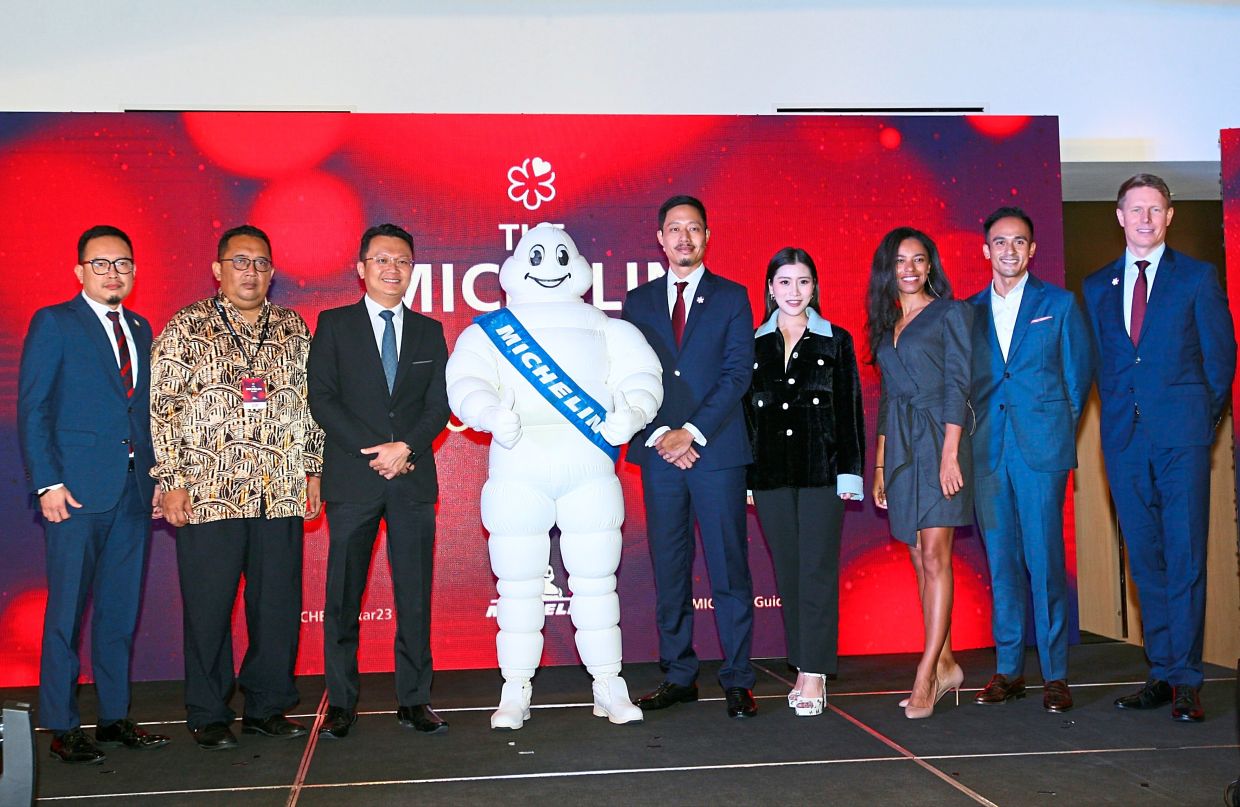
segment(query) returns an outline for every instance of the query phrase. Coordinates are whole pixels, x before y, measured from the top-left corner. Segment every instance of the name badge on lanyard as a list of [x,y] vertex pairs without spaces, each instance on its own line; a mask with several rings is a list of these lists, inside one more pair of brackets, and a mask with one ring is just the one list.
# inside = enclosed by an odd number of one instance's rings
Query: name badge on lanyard
[[264,411],[267,407],[267,387],[265,379],[254,374],[253,363],[268,337],[270,306],[265,309],[257,344],[252,355],[247,356],[243,342],[232,325],[224,309],[216,298],[215,306],[220,318],[231,336],[242,358],[246,360],[246,366],[250,375],[240,379],[239,386],[244,411]]
[[243,409],[252,411],[256,410],[261,411],[267,407],[267,392],[265,379],[256,377],[249,377],[240,379],[240,386],[243,405]]

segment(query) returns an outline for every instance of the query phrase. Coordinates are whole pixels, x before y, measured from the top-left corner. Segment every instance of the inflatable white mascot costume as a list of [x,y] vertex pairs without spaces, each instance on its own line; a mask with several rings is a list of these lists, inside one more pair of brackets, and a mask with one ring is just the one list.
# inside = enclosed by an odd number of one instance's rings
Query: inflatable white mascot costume
[[519,729],[530,716],[531,682],[543,650],[544,607],[542,598],[550,548],[549,529],[559,524],[561,553],[572,595],[570,609],[579,656],[593,677],[594,714],[618,724],[642,721],[642,713],[631,701],[621,673],[622,649],[615,573],[622,554],[623,497],[615,469],[616,450],[653,419],[662,402],[661,367],[656,355],[633,325],[606,315],[581,299],[592,283],[592,269],[565,231],[544,223],[527,231],[498,274],[509,305],[481,317],[461,334],[446,367],[448,396],[453,412],[471,429],[492,433],[488,478],[481,495],[481,518],[488,532],[491,567],[498,580],[497,655],[504,681],[498,708],[491,717],[492,729]]

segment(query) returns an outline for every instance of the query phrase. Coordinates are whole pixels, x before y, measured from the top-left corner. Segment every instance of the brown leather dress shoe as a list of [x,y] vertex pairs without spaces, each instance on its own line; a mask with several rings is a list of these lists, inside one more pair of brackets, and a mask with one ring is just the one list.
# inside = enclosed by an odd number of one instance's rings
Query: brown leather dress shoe
[[1060,679],[1044,682],[1043,707],[1047,712],[1062,713],[1071,709],[1074,704],[1069,688],[1065,680]]
[[1011,700],[1025,697],[1026,691],[1025,682],[1022,675],[1010,680],[1004,674],[994,674],[988,683],[974,698],[975,704],[986,705],[1002,704]]
[[149,732],[127,719],[123,719],[113,723],[97,727],[95,733],[96,742],[102,746],[123,746],[132,749],[158,748],[171,742],[168,736]]
[[1198,688],[1189,686],[1174,686],[1174,693],[1172,715],[1172,719],[1183,722],[1200,722],[1204,720],[1204,711],[1201,705]]

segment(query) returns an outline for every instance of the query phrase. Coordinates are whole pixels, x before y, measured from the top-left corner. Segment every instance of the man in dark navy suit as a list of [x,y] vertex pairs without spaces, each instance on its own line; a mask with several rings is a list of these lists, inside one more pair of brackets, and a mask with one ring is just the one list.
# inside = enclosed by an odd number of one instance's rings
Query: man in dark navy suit
[[366,293],[357,303],[321,312],[308,360],[310,408],[326,435],[322,488],[330,533],[325,602],[324,653],[329,707],[320,731],[325,737],[344,738],[354,723],[360,684],[358,666],[359,614],[380,518],[385,522],[396,618],[395,669],[399,723],[423,733],[439,734],[449,725],[430,708],[432,659],[430,643],[432,569],[438,484],[432,442],[446,426],[450,413],[445,384],[446,344],[441,323],[408,309],[402,300],[411,280],[414,255],[413,236],[394,224],[370,227],[361,238],[357,271]]
[[659,208],[657,238],[669,261],[668,274],[631,290],[624,304],[623,317],[637,327],[661,359],[665,399],[654,421],[630,442],[627,461],[640,465],[656,591],[661,663],[667,679],[654,691],[636,702],[645,711],[696,700],[699,662],[693,648],[692,570],[695,544],[694,525],[699,527],[711,583],[716,622],[724,657],[719,676],[731,718],[753,717],[757,710],[751,691],[755,678],[749,659],[753,617],[752,586],[748,564],[745,504],[745,470],[752,459],[741,402],[750,385],[753,363],[753,317],[745,287],[709,272],[702,263],[710,235],[703,203],[690,196],[673,196]]
[[[48,596],[42,644],[39,707],[40,725],[52,731],[51,755],[69,763],[99,763],[106,757],[97,745],[149,748],[165,745],[169,737],[149,733],[128,719],[130,655],[136,625],[152,510],[159,514],[160,491],[148,474],[153,463],[149,417],[149,356],[152,338],[149,322],[121,306],[133,287],[135,266],[130,238],[117,227],[99,225],[86,230],[79,239],[75,273],[82,286],[81,294],[64,303],[40,309],[33,317],[23,346],[19,376],[18,424],[29,487],[38,500],[45,525]],[[78,643],[87,595],[93,598],[91,662],[100,704],[94,741],[81,730],[76,691],[79,670]]]
[[1169,187],[1160,177],[1141,173],[1124,182],[1117,195],[1117,217],[1127,243],[1125,255],[1085,279],[1084,296],[1100,356],[1101,439],[1109,481],[1140,602],[1145,651],[1152,669],[1142,690],[1114,701],[1121,709],[1152,709],[1171,703],[1173,720],[1197,722],[1205,718],[1198,694],[1203,681],[1202,658],[1210,480],[1210,450],[1228,401],[1236,364],[1236,345],[1231,318],[1215,267],[1165,246],[1166,233],[1174,214]]
[[996,647],[996,673],[975,698],[976,704],[998,704],[1024,696],[1026,603],[1032,593],[1035,634],[1043,679],[1043,708],[1061,714],[1074,706],[1067,682],[1069,599],[1063,531],[1063,510],[1068,473],[1076,466],[1076,429],[1092,380],[1092,346],[1087,324],[1073,294],[1031,274],[1028,267],[1036,252],[1032,220],[1021,208],[1001,207],[985,219],[983,252],[993,268],[991,282],[969,301],[974,305],[971,400],[977,420],[972,445],[975,485],[975,509],[985,542],[994,599],[993,630]]

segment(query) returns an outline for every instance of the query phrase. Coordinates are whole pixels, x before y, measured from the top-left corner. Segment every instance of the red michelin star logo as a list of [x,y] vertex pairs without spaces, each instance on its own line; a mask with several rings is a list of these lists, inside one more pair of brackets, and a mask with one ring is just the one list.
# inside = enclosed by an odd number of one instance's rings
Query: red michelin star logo
[[555,198],[556,192],[554,185],[556,175],[550,163],[537,156],[531,158],[527,158],[520,164],[510,168],[507,175],[510,184],[508,195],[511,200],[523,204],[525,208],[532,211],[538,209],[542,204]]

